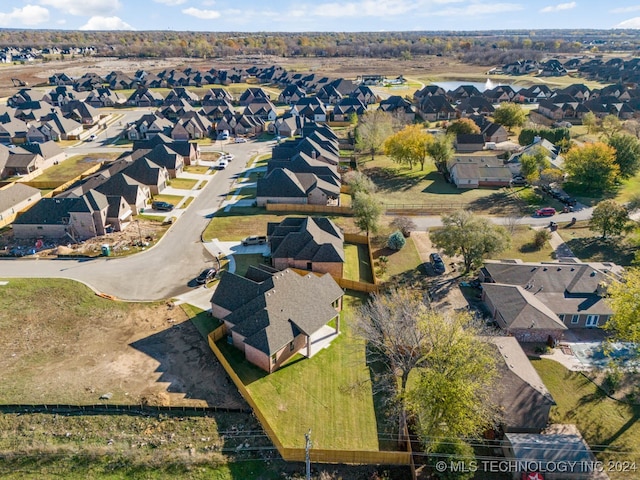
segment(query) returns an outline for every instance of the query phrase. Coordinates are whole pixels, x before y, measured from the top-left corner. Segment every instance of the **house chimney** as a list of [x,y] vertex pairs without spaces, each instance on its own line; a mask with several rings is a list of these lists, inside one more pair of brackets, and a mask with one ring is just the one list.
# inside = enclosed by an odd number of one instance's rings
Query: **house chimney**
[[316,159],[316,156],[317,154],[315,150],[314,149],[311,153],[311,155],[312,159]]

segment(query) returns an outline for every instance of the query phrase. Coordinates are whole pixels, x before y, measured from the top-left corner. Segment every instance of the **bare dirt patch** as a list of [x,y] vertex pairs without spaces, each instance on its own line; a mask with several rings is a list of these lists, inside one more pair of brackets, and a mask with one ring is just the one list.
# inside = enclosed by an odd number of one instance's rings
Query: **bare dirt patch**
[[[0,369],[3,373],[0,391],[0,403],[48,403],[95,404],[100,403],[239,407],[245,406],[235,387],[229,384],[226,374],[195,327],[181,308],[165,303],[133,304],[109,301],[95,296],[87,287],[68,280],[13,279],[0,288],[0,337],[4,351],[0,358]],[[106,393],[109,398],[100,400]]]

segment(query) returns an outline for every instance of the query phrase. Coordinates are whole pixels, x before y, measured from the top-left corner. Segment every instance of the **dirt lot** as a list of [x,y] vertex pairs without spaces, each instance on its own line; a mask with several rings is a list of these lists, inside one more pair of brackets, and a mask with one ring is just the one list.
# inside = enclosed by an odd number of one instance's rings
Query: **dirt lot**
[[[136,304],[115,302],[96,297],[91,290],[75,282],[63,280],[13,279],[0,287],[0,341],[3,345],[0,366],[2,377],[0,385],[0,403],[66,403],[81,404],[112,403],[244,407],[243,401],[195,327],[181,308],[165,303]],[[110,399],[99,400],[104,394],[111,394]]]

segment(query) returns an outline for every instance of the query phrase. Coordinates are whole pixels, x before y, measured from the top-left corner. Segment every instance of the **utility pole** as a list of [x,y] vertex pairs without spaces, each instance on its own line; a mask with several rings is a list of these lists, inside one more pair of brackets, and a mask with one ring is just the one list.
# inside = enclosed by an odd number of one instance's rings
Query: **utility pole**
[[311,440],[311,429],[309,429],[309,430],[305,435],[305,450],[306,472],[306,480],[311,480],[310,457],[310,450],[312,445]]

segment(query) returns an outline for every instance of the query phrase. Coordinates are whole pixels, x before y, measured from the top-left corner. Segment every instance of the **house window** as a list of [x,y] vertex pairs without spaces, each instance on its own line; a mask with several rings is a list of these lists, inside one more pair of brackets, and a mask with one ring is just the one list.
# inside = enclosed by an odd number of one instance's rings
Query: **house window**
[[291,341],[289,344],[289,350],[291,353],[294,349],[294,341]]
[[558,316],[560,320],[564,322],[565,318],[565,315],[563,314],[559,314]]
[[599,315],[588,315],[586,321],[585,326],[588,327],[594,327],[598,325]]
[[312,262],[307,262],[307,270],[312,270]]
[[571,321],[572,324],[578,324],[579,322],[579,315],[573,315]]

